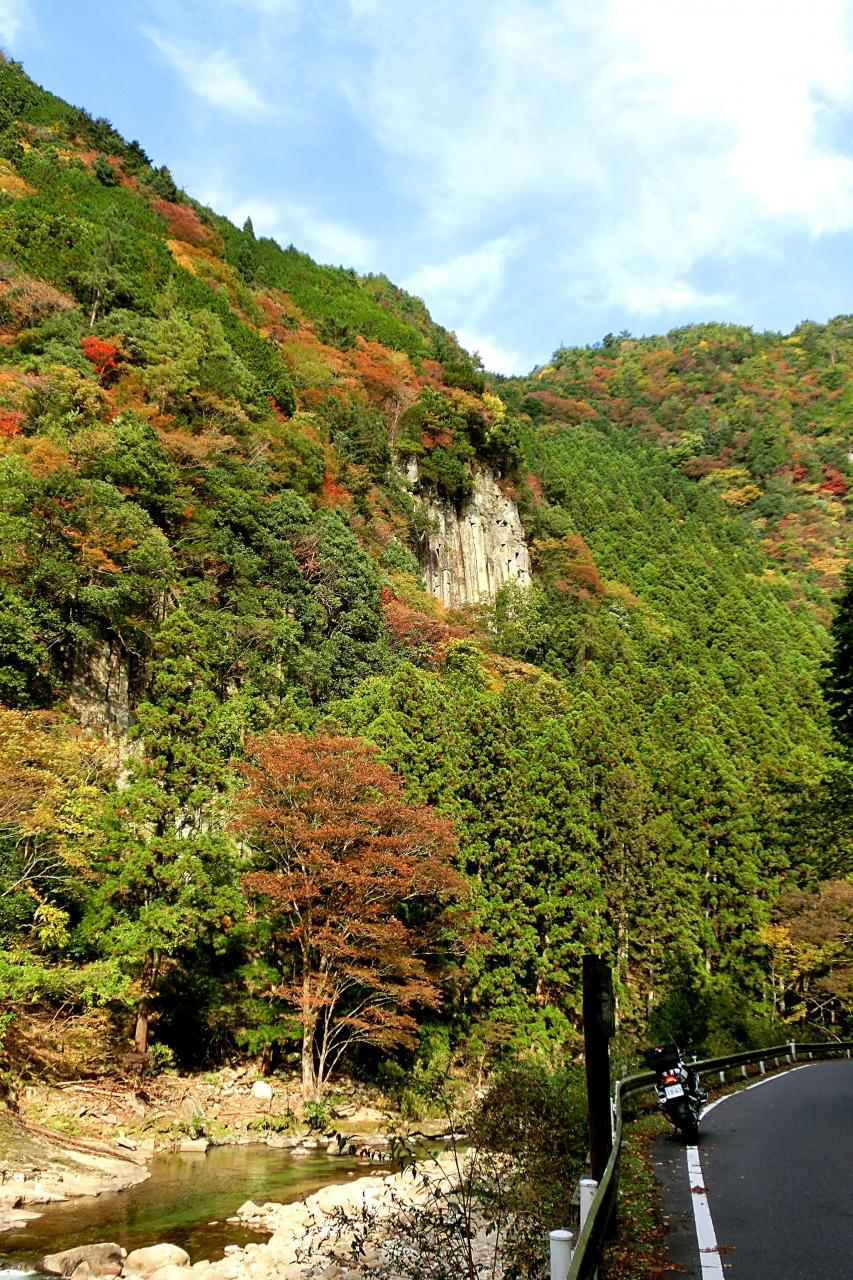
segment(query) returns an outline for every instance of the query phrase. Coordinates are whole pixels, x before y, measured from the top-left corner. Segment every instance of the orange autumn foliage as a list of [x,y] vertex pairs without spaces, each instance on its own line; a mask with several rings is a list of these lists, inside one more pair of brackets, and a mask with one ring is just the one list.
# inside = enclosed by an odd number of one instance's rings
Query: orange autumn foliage
[[463,882],[453,866],[455,839],[451,822],[424,806],[405,801],[402,780],[380,761],[375,747],[356,739],[332,735],[307,737],[271,734],[252,743],[255,762],[243,768],[246,779],[237,826],[262,869],[244,875],[244,886],[268,921],[289,958],[271,992],[292,1005],[303,1027],[302,1070],[304,1096],[316,1098],[345,1050],[359,1043],[388,1048],[416,1043],[418,1009],[439,1007],[441,990],[429,966],[444,902],[463,894]]
[[397,598],[390,587],[383,587],[381,607],[386,629],[392,648],[405,652],[419,659],[435,658],[441,648],[453,640],[464,638],[465,633],[462,629],[416,609]]
[[10,438],[16,435],[20,432],[20,426],[23,415],[17,412],[0,411],[0,437]]

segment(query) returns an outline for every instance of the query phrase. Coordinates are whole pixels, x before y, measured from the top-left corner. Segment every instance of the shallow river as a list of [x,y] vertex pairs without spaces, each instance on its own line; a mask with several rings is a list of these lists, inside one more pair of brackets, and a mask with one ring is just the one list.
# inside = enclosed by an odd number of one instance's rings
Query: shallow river
[[368,1171],[369,1163],[319,1154],[294,1158],[288,1151],[255,1145],[211,1148],[207,1153],[156,1157],[150,1164],[151,1178],[125,1191],[44,1206],[42,1216],[21,1229],[0,1236],[0,1277],[25,1274],[44,1254],[95,1241],[115,1241],[129,1249],[165,1241],[185,1247],[192,1261],[222,1258],[225,1245],[267,1238],[224,1222],[245,1200],[290,1202],[325,1185]]

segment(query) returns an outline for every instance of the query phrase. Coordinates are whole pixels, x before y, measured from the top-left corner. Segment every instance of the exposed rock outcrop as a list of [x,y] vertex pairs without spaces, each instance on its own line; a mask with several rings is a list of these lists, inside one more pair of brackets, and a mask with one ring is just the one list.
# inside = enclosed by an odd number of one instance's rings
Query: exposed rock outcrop
[[[502,492],[493,473],[487,468],[478,465],[473,471],[474,492],[462,509],[458,510],[452,502],[421,493],[417,496],[431,523],[424,536],[420,559],[427,589],[447,607],[481,603],[485,599],[493,599],[502,583],[513,581],[526,586],[530,581],[530,559],[516,502]],[[417,484],[417,466],[412,462],[407,473],[410,480]]]
[[99,639],[90,648],[75,652],[70,683],[70,703],[80,724],[85,727],[103,729],[112,737],[120,738],[127,734],[130,723],[129,667],[126,655],[115,640]]

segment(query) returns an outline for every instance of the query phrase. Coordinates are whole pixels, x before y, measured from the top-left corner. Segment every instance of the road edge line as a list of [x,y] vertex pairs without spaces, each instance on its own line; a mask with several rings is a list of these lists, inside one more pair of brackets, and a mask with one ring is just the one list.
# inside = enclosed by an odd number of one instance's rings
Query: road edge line
[[704,1178],[698,1146],[694,1145],[686,1147],[687,1172],[698,1247],[702,1280],[725,1280],[712,1217],[704,1184]]

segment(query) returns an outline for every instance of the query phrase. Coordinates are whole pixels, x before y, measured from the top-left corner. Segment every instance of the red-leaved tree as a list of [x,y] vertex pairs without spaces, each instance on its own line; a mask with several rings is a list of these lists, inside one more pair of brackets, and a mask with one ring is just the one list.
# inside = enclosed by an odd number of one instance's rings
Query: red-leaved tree
[[116,357],[119,353],[118,347],[114,344],[89,334],[80,340],[80,346],[85,356],[92,364],[101,385],[105,383],[109,374],[118,368]]
[[254,742],[254,763],[247,767],[238,826],[252,848],[258,870],[244,875],[244,885],[258,910],[274,920],[276,940],[289,958],[288,967],[274,993],[292,1006],[302,1025],[302,1078],[304,1098],[316,1099],[345,1050],[360,1042],[388,1048],[415,1043],[418,1008],[437,1008],[441,996],[436,973],[442,947],[442,919],[450,902],[463,894],[465,884],[453,866],[455,840],[451,823],[427,807],[405,802],[400,778],[378,760],[375,748],[359,740],[340,736],[270,735]]

